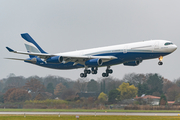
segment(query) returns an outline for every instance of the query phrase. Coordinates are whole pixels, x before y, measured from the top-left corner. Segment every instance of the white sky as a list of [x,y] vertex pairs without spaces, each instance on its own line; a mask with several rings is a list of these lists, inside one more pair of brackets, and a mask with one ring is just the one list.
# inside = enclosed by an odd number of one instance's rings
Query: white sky
[[[28,56],[9,53],[5,47],[8,46],[19,51],[26,51],[23,41],[20,34],[25,32],[29,33],[42,48],[49,53],[56,53],[97,47],[113,45],[134,42],[152,39],[163,39],[170,40],[178,46],[180,46],[180,0],[0,0],[0,38],[1,42],[0,47],[0,79],[7,77],[11,72],[18,76],[21,75],[27,77],[34,75],[42,77],[49,75],[57,75],[75,80],[79,78],[79,75],[84,69],[70,70],[57,70],[45,68],[18,61],[13,61],[4,59],[5,57],[28,58]],[[121,79],[125,74],[134,72],[137,73],[158,73],[168,79],[172,80],[180,77],[179,73],[180,67],[179,59],[180,61],[179,48],[175,52],[164,58],[164,66],[157,66],[158,59],[143,61],[138,67],[129,67],[121,65],[112,66],[114,72],[111,76]],[[89,79],[94,78],[92,79],[100,78],[102,73],[106,68],[99,68],[98,75],[88,75]]]

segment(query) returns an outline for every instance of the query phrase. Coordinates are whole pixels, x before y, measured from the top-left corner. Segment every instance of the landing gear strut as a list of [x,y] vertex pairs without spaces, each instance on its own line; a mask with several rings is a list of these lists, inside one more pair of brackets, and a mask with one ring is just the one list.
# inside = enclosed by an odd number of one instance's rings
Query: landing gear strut
[[163,65],[162,59],[163,61],[163,56],[160,56],[159,59],[158,65]]
[[94,74],[97,74],[98,67],[92,67],[90,71],[86,65],[84,72],[85,73],[81,73],[80,76],[81,78],[86,77],[87,77],[87,74],[92,74],[90,73]]
[[93,67],[90,69],[92,70],[92,74],[97,74],[97,72],[98,68],[96,66],[95,68]]
[[102,73],[102,77],[108,77],[110,73],[111,75],[113,72],[113,70],[109,68],[111,67],[109,66],[108,65],[105,73]]
[[88,76],[86,75],[91,73],[91,70],[90,70],[86,68],[85,67],[84,73],[81,73],[80,76],[81,78],[86,77]]

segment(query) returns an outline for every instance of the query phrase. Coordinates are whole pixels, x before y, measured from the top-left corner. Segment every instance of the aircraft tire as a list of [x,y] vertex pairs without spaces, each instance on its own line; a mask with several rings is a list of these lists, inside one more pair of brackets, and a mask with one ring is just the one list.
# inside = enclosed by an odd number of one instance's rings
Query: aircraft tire
[[87,70],[87,74],[90,74],[91,72],[91,70]]
[[111,68],[108,73],[112,74],[113,72],[113,70]]
[[97,70],[93,70],[92,73],[93,74],[97,74]]
[[163,62],[159,61],[161,62],[158,62],[158,65],[163,65]]
[[84,73],[81,73],[80,76],[82,79],[84,77]]
[[106,73],[102,73],[102,77],[106,77]]

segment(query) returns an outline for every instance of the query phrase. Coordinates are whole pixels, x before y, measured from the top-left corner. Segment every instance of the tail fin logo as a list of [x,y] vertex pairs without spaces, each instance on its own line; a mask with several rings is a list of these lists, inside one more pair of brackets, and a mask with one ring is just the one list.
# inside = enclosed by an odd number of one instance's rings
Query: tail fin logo
[[25,41],[24,42],[25,46],[27,50],[27,52],[41,53],[35,45],[29,42]]

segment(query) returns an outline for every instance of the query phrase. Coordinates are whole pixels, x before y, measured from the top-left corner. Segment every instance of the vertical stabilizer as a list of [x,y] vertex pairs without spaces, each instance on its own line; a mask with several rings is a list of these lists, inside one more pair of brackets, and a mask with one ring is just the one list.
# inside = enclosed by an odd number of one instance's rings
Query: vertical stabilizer
[[46,53],[33,39],[28,33],[25,33],[21,34],[21,35],[24,40],[24,43],[26,48],[28,52],[41,53]]

